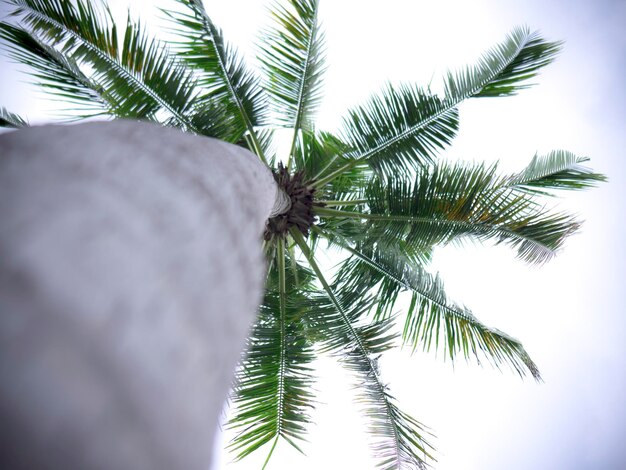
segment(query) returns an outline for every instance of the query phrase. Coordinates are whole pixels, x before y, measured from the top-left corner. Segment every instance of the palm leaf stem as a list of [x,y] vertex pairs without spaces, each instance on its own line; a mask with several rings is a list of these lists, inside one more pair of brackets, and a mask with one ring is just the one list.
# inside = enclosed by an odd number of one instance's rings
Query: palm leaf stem
[[[439,302],[433,297],[417,291],[406,282],[389,271],[361,252],[352,248],[339,237],[330,237],[325,231],[314,225],[311,228],[312,230],[336,244],[361,260],[374,269],[401,285],[406,289],[414,292],[434,303],[436,303],[447,310],[450,310],[448,306]],[[471,320],[466,316],[459,312],[460,316],[467,320]]]
[[314,180],[315,181],[319,180],[321,176],[325,173],[327,169],[331,168],[334,163],[339,156],[339,154],[335,154],[325,167],[320,170],[318,174],[315,175]]
[[[45,88],[53,89],[57,95],[63,99],[68,99],[76,103],[81,100],[88,99],[91,103],[96,102],[103,109],[98,112],[89,115],[89,117],[105,114],[114,114],[111,105],[103,96],[101,90],[102,86],[89,79],[79,68],[77,64],[67,58],[56,49],[47,44],[34,33],[27,30],[23,27],[16,27],[8,23],[0,22],[0,38],[8,42],[10,57],[36,70],[32,75],[41,81],[34,82]],[[83,115],[72,118],[81,119],[88,116]],[[2,121],[2,113],[0,109],[0,124]],[[29,125],[24,121],[23,126]],[[78,107],[71,110],[78,110]]]
[[300,282],[299,275],[297,267],[297,261],[294,249],[295,245],[293,243],[286,247],[286,248],[290,258],[291,271],[294,278],[294,282],[296,287],[300,287]]
[[[346,315],[343,308],[336,297],[332,289],[324,276],[307,244],[302,235],[297,229],[291,228],[290,232],[297,244],[304,254],[311,267],[315,272],[319,279],[330,300],[340,313],[344,321],[348,327],[357,345],[362,352],[366,354],[365,348],[358,335]],[[373,366],[370,360],[370,364]]]
[[151,88],[109,55],[105,53],[100,49],[83,38],[83,37],[52,18],[24,4],[19,6],[43,22],[47,22],[55,28],[62,31],[70,36],[99,58],[105,62],[112,68],[116,70],[128,80],[140,88],[161,106],[168,111],[182,124],[189,130],[199,134],[199,132],[187,117],[183,115]]
[[254,152],[265,165],[269,167],[268,162],[263,152],[261,144],[257,137],[256,132],[248,130],[248,134],[245,136],[246,140]]
[[[539,40],[524,30],[516,30],[513,40],[517,40],[514,49],[508,53],[506,57],[499,57],[496,66],[488,71],[481,79],[470,80],[465,86],[460,86],[454,82],[453,77],[449,76],[449,82],[446,89],[446,95],[438,110],[431,115],[399,133],[383,141],[359,155],[352,155],[353,160],[327,176],[317,181],[317,187],[321,187],[351,168],[359,162],[370,160],[375,155],[388,149],[400,141],[417,133],[457,107],[465,99],[476,96],[482,96],[481,92],[500,76],[501,85],[506,83],[513,84],[518,81],[534,76],[534,70],[526,70],[526,73],[512,77],[501,77],[510,67],[516,66],[516,61],[521,60],[522,63],[531,62],[527,67],[532,66],[532,62],[540,59],[536,56],[526,57],[525,49],[533,50],[539,47],[539,52],[543,54],[543,63],[535,67],[542,66],[549,62],[558,49],[559,44],[535,44]],[[509,70],[509,74],[514,72]]]
[[400,457],[400,438],[397,427],[392,417],[393,415],[391,404],[388,399],[385,387],[381,381],[375,365],[370,358],[367,350],[358,334],[353,327],[344,310],[324,276],[307,244],[302,235],[298,230],[292,227],[290,233],[307,259],[311,267],[314,271],[332,303],[340,314],[342,319],[360,352],[367,362],[373,378],[383,400],[386,410],[394,435],[394,442],[396,459],[399,469],[401,464]]
[[528,242],[534,245],[538,245],[552,253],[555,249],[535,239],[526,236],[504,227],[495,225],[477,224],[460,220],[438,219],[427,217],[405,216],[399,215],[375,214],[346,211],[321,207],[315,207],[315,214],[324,217],[331,217],[361,219],[390,222],[405,222],[409,224],[430,223],[435,221],[439,224],[454,227],[468,228],[475,229],[479,227],[490,230],[496,233],[515,239]]
[[254,149],[254,152],[265,165],[269,166],[268,162],[265,156],[260,142],[251,124],[246,117],[246,126],[251,125],[248,129],[248,134],[247,138],[249,138],[251,147]]
[[359,219],[405,222],[423,222],[430,221],[433,219],[426,217],[405,216],[397,215],[375,214],[345,211],[334,209],[329,209],[315,206],[315,212],[317,215],[329,217],[347,217]]
[[355,199],[353,200],[322,200],[316,201],[327,207],[338,206],[349,206],[367,204],[369,200],[365,199]]
[[[461,309],[452,307],[448,304],[435,296],[413,286],[359,250],[353,248],[339,237],[331,237],[323,230],[316,226],[312,226],[312,230],[336,244],[364,262],[373,269],[410,291],[443,309],[450,315],[471,324],[479,324],[477,320],[473,316],[466,313]],[[541,377],[534,363],[528,358],[524,362],[536,380],[540,381]],[[485,328],[500,338],[508,342],[518,342],[517,340],[501,332]],[[403,336],[406,336],[408,324],[404,328]],[[519,369],[515,366],[516,370],[521,373]]]
[[[361,157],[352,159],[347,163],[342,166],[325,177],[321,179],[314,179],[309,185],[310,188],[314,187],[319,188],[331,182],[336,178],[340,176],[345,172],[356,166],[361,163],[365,163],[367,157]],[[320,174],[324,173],[322,171]]]

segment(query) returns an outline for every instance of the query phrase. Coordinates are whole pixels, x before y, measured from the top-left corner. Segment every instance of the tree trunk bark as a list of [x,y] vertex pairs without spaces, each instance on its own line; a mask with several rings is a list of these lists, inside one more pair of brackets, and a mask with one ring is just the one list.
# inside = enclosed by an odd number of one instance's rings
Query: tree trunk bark
[[254,155],[240,147],[133,120],[30,128],[0,135],[0,467],[15,469],[207,469],[210,465],[214,434],[236,364],[261,297],[266,266],[261,252],[262,230],[277,198],[277,188],[271,173]]

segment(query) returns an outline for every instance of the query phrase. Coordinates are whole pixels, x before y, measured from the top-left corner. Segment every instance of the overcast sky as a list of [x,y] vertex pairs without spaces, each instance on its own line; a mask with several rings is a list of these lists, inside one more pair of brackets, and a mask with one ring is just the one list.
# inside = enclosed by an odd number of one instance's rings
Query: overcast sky
[[[536,1],[498,2],[494,0],[411,0],[322,0],[321,18],[327,33],[328,65],[325,100],[319,114],[319,128],[336,130],[346,109],[361,102],[388,81],[436,82],[444,71],[470,62],[520,24],[539,29],[546,38],[567,42],[560,58],[535,81],[540,85],[513,98],[474,101],[461,107],[461,133],[445,157],[450,159],[501,160],[503,169],[519,170],[535,155],[559,148],[590,157],[593,168],[608,175],[611,182],[593,191],[566,194],[559,204],[587,221],[580,233],[569,240],[560,256],[541,268],[526,266],[505,248],[467,246],[462,250],[447,248],[436,253],[435,266],[443,275],[449,296],[471,308],[482,321],[521,339],[541,370],[546,383],[522,381],[511,373],[457,363],[454,368],[433,355],[390,353],[381,362],[383,376],[404,408],[434,430],[439,470],[626,469],[626,387],[625,252],[623,242],[625,204],[626,96],[624,78],[626,70],[626,1]],[[320,399],[328,404],[318,407],[304,458],[281,442],[269,467],[277,469],[372,469],[363,422],[350,401],[349,382],[342,370],[326,359],[321,366]],[[214,20],[253,58],[252,45],[265,17],[265,3],[258,0],[207,1]],[[18,77],[3,56],[0,60],[0,105],[25,114],[35,122],[45,121],[45,103],[28,88],[17,84]],[[258,469],[270,449],[264,449],[242,463],[228,464],[230,456],[222,455],[215,467],[235,470]]]

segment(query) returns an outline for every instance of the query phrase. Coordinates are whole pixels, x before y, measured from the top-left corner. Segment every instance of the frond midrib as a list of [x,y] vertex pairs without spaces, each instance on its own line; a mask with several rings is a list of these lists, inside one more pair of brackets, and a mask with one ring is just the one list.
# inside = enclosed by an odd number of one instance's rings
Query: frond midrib
[[[534,181],[568,170],[576,169],[577,166],[589,160],[587,157],[575,157],[572,153],[571,155],[576,158],[569,163],[565,162],[556,168],[548,169],[530,177],[531,176],[523,177],[523,171],[515,175],[505,187],[523,186]],[[547,154],[550,155],[555,153],[554,151]]]
[[70,62],[55,49],[43,41],[34,33],[29,33],[35,42],[36,42],[44,49],[48,50],[58,61],[62,63],[61,65],[74,75],[74,78],[88,89],[93,92],[100,102],[105,108],[110,108],[110,104],[96,88],[102,88],[101,86],[91,82],[88,76],[84,75],[77,65],[75,70]]
[[[362,253],[348,246],[341,241],[334,239],[333,241],[360,259],[374,269],[385,276],[393,280],[407,289],[432,302],[458,319],[463,320],[472,325],[473,327],[501,338],[502,340],[521,346],[520,341],[496,329],[487,326],[483,324],[475,317],[457,309],[452,308],[449,304],[445,303],[441,300],[423,292],[399,278]],[[316,231],[324,236],[328,239],[328,234],[318,229]]]
[[[484,88],[488,83],[502,73],[515,59],[520,53],[527,43],[528,37],[526,37],[525,40],[520,42],[516,49],[515,53],[506,61],[498,69],[497,73],[492,74],[490,78],[486,78],[481,82],[477,84],[475,88],[470,89],[468,93],[463,94],[461,99],[457,100],[456,103],[457,104],[474,95]],[[527,34],[527,31],[524,33]]]
[[371,214],[336,210],[316,207],[316,212],[321,216],[339,216],[372,220],[405,222],[409,223],[431,223],[468,228],[476,228],[483,227],[487,230],[492,230],[497,234],[502,234],[507,235],[519,241],[524,241],[542,248],[551,254],[553,254],[555,250],[539,241],[517,233],[509,229],[493,225],[481,224],[474,224],[470,222],[464,221],[444,219],[436,219],[425,217],[384,215],[380,214]]
[[286,289],[285,256],[285,248],[283,239],[279,239],[277,245],[279,286],[280,320],[280,353],[278,393],[277,422],[277,435],[281,435],[282,431],[282,418],[284,411],[284,390],[286,363],[286,333],[285,329],[286,313]]
[[304,94],[307,76],[309,71],[311,56],[311,51],[317,31],[318,3],[316,2],[314,15],[312,21],[313,26],[311,29],[311,34],[308,40],[303,71],[300,82],[296,111],[296,116],[294,122],[294,132],[289,157],[290,161],[295,151],[296,143],[301,120],[304,113],[304,108],[303,104],[304,100]]
[[399,141],[415,133],[428,125],[446,113],[454,109],[457,103],[441,109],[441,110],[415,125],[403,131],[399,134],[384,142],[373,149],[351,158],[357,161],[362,160],[366,160],[378,153],[385,150]]
[[[55,95],[63,97],[76,104],[81,101],[66,90],[67,82],[59,81],[60,85],[46,84],[54,80],[48,76],[50,70],[42,71],[39,65],[34,64],[31,58],[21,59],[19,55],[24,54],[35,57],[35,60],[40,60],[46,63],[50,62],[55,67],[60,67],[63,73],[65,73],[88,91],[91,99],[100,105],[103,109],[98,114],[113,113],[111,105],[102,95],[98,89],[102,87],[85,76],[79,68],[54,48],[43,41],[34,32],[26,30],[22,25],[16,26],[0,21],[0,35],[5,41],[9,41],[9,56],[35,70],[32,76],[40,80],[38,84],[43,87],[48,87],[56,89]],[[48,57],[42,57],[37,52],[30,50],[27,46],[12,39],[3,34],[15,35],[17,33],[24,35],[35,43]]]

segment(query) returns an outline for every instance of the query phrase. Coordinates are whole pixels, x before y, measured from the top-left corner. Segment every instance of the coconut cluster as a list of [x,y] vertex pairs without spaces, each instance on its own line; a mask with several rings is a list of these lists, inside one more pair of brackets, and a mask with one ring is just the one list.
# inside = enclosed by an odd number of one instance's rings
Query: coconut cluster
[[305,237],[308,236],[309,230],[315,219],[312,209],[314,198],[315,188],[309,187],[304,180],[304,172],[301,171],[291,174],[280,162],[277,169],[273,173],[276,183],[287,195],[290,199],[291,203],[290,209],[284,213],[268,219],[264,235],[264,239],[268,241],[277,236],[284,236],[288,232],[290,228],[295,226]]

